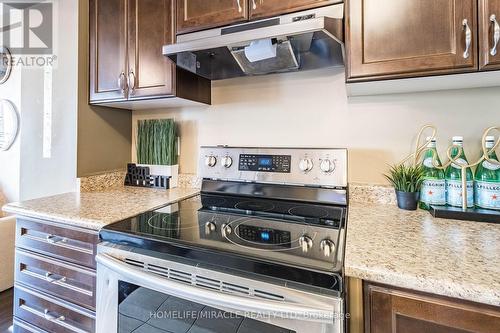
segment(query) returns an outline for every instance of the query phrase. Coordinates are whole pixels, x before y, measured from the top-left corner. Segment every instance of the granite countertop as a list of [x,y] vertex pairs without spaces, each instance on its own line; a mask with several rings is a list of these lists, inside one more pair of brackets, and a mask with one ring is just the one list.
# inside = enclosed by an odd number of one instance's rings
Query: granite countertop
[[[367,197],[388,197],[389,191],[379,189],[374,192],[366,187],[352,191],[347,230],[345,272],[349,276],[379,283],[499,306],[500,302],[500,225],[474,222],[438,219],[434,218],[426,211],[411,212],[400,210],[393,204],[371,203],[365,201]],[[3,209],[9,213],[36,218],[45,219],[90,229],[98,230],[105,225],[199,194],[199,189],[191,188],[177,188],[166,191],[141,188],[122,187],[86,192],[65,194],[5,205]],[[366,195],[372,192],[377,195]]]
[[354,202],[350,205],[347,231],[345,269],[345,275],[375,282],[498,306],[500,305],[500,225],[496,224],[440,219],[434,218],[426,211],[411,212],[400,210],[394,205],[367,204]]
[[10,203],[3,207],[4,212],[29,217],[38,218],[90,229],[98,230],[105,225],[125,219],[136,215],[195,195],[199,193],[199,189],[183,188],[176,188],[167,190],[127,187],[122,186],[98,191],[69,193],[16,203]]

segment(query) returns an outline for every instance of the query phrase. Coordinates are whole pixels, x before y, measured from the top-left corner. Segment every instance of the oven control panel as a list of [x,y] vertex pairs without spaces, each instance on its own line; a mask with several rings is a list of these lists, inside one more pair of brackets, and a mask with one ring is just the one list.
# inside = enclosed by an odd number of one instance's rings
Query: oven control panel
[[281,247],[290,248],[291,246],[291,233],[288,231],[279,230],[270,228],[264,228],[260,227],[241,224],[237,229],[238,236],[247,241],[254,242],[262,244],[276,245]]
[[307,185],[325,187],[347,187],[347,149],[309,148],[253,148],[218,146],[205,146],[200,148],[199,167],[199,174],[202,178],[210,179],[296,185]]
[[291,155],[269,155],[241,154],[239,157],[239,171],[252,171],[271,172],[286,173],[290,173],[291,169]]

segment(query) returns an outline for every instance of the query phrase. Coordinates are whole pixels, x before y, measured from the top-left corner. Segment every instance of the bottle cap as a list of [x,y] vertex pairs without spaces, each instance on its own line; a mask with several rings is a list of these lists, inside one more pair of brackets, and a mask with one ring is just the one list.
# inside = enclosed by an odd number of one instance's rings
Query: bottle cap
[[493,136],[487,136],[485,139],[485,141],[490,142],[495,142],[495,137]]
[[463,142],[463,136],[453,136],[452,141]]
[[427,142],[436,142],[436,138],[435,138],[428,136],[426,139]]

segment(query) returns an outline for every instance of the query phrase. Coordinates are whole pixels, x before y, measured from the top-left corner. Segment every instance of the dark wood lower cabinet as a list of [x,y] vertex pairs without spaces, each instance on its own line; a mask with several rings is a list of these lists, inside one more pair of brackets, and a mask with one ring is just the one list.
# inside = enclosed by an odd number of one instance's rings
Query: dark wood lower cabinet
[[15,289],[14,294],[14,332],[18,333],[25,332],[42,333],[46,332],[69,333],[80,332],[91,333],[95,332],[95,311],[96,265],[95,260],[98,231],[74,227],[54,222],[29,218],[17,217],[16,233]]
[[51,296],[31,289],[18,284],[15,286],[14,297],[14,313],[15,317],[20,319],[48,332],[67,333],[81,332],[90,333],[95,332],[95,314],[88,310],[60,300]]
[[483,333],[498,333],[500,329],[500,308],[486,305],[479,304],[411,291],[365,282],[364,286],[365,332],[378,333],[462,333],[470,332]]

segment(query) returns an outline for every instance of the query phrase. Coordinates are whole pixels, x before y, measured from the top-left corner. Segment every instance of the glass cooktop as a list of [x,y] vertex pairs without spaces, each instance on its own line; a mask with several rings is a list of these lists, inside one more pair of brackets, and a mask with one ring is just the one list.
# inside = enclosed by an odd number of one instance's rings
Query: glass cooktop
[[[337,244],[339,244],[340,230],[344,223],[346,207],[342,206],[309,204],[290,201],[263,199],[223,195],[203,194],[128,219],[104,227],[100,234],[103,241],[140,244],[137,246],[146,246],[139,240],[148,239],[147,244],[166,243],[189,248],[199,248],[227,253],[295,266],[324,270],[332,270],[336,264]],[[324,245],[325,240],[334,245],[326,251]],[[116,238],[116,233],[122,236]]]

